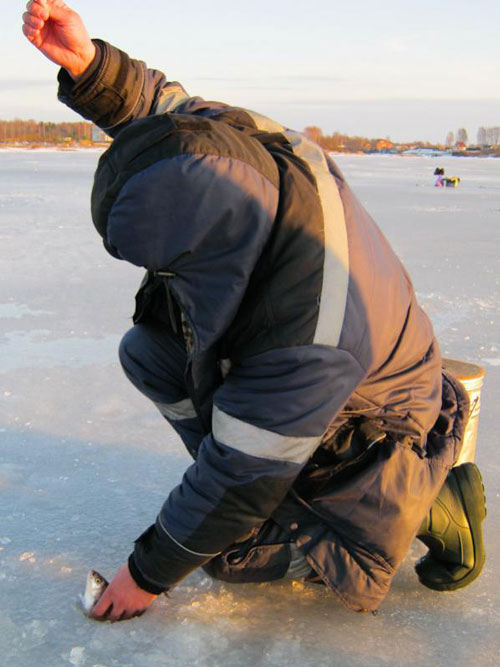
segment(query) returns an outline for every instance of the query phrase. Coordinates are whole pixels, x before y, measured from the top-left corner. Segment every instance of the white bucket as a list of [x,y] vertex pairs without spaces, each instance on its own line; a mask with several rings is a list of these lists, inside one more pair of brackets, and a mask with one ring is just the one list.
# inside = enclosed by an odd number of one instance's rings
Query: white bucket
[[474,462],[475,458],[479,422],[480,402],[480,395],[485,373],[485,369],[478,365],[458,360],[450,359],[443,359],[443,368],[460,381],[466,390],[469,396],[470,404],[469,419],[465,430],[462,448],[458,459],[455,464],[456,466],[466,462]]

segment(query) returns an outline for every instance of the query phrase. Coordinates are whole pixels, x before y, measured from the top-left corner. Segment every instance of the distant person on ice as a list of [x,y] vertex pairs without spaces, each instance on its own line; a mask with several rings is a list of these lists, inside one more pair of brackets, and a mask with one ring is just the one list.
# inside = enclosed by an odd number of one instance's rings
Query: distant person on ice
[[25,36],[46,56],[59,65],[59,99],[116,139],[99,161],[92,196],[92,217],[109,253],[147,270],[136,298],[134,325],[121,342],[120,356],[126,375],[156,406],[181,437],[193,459],[180,484],[169,494],[154,524],[145,530],[93,611],[94,618],[120,620],[142,613],[160,592],[169,590],[200,565],[212,576],[230,582],[256,582],[287,578],[323,583],[352,610],[376,610],[388,592],[392,577],[417,535],[430,549],[415,569],[422,584],[436,590],[456,590],[476,579],[483,565],[482,527],[485,505],[480,473],[472,462],[452,469],[459,452],[469,404],[463,388],[441,369],[441,355],[429,321],[417,303],[409,277],[382,234],[355,197],[334,162],[314,142],[254,112],[189,96],[181,86],[102,40],[91,41],[79,16],[60,0],[32,0],[23,16]]
[[445,183],[444,182],[444,175],[445,171],[444,168],[436,168],[434,172],[434,175],[438,175],[435,183],[435,187],[444,187]]
[[448,177],[450,178],[444,176],[445,172],[444,168],[439,168],[439,167],[435,169],[434,174],[438,177],[435,183],[435,187],[457,187],[460,182],[460,177]]

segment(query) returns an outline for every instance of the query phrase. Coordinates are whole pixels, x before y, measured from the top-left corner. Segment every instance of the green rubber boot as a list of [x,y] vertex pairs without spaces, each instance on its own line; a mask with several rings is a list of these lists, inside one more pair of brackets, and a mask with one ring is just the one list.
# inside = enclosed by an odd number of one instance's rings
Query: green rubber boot
[[479,576],[485,561],[485,553],[482,535],[482,522],[486,516],[486,503],[481,475],[476,465],[472,463],[466,463],[451,469],[443,486],[427,517],[422,524],[417,536],[429,549],[428,553],[416,564],[415,569],[421,583],[431,589],[441,591],[453,591],[465,587]]

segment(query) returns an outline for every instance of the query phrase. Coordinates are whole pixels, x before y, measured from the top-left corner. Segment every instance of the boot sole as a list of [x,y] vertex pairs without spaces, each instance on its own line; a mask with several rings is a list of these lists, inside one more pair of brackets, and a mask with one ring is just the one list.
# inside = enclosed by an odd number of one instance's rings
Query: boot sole
[[474,551],[474,566],[461,579],[447,583],[437,583],[426,580],[425,585],[433,590],[442,591],[454,591],[467,586],[479,576],[486,560],[481,524],[487,515],[485,491],[481,474],[477,466],[473,463],[466,463],[452,469],[461,497],[464,509],[470,528]]

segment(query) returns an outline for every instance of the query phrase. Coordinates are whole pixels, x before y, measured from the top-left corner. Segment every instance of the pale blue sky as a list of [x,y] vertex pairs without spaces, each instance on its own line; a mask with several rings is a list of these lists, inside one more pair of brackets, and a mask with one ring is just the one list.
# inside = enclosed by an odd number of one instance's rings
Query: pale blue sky
[[[251,3],[224,0],[214,3],[195,1],[170,3],[153,0],[130,2],[115,0],[77,0],[70,4],[83,15],[91,35],[107,40],[166,73],[170,79],[180,80],[191,94],[250,107],[296,129],[318,124],[326,134],[337,131],[366,136],[389,136],[394,140],[444,140],[446,132],[465,125],[471,139],[475,140],[478,126],[500,125],[500,1],[487,0],[443,2],[392,0],[344,2],[317,0],[306,2],[255,0]],[[41,120],[77,120],[77,116],[56,101],[55,68],[25,40],[20,28],[24,2],[10,1],[3,7],[0,52],[0,118],[33,118]]]

